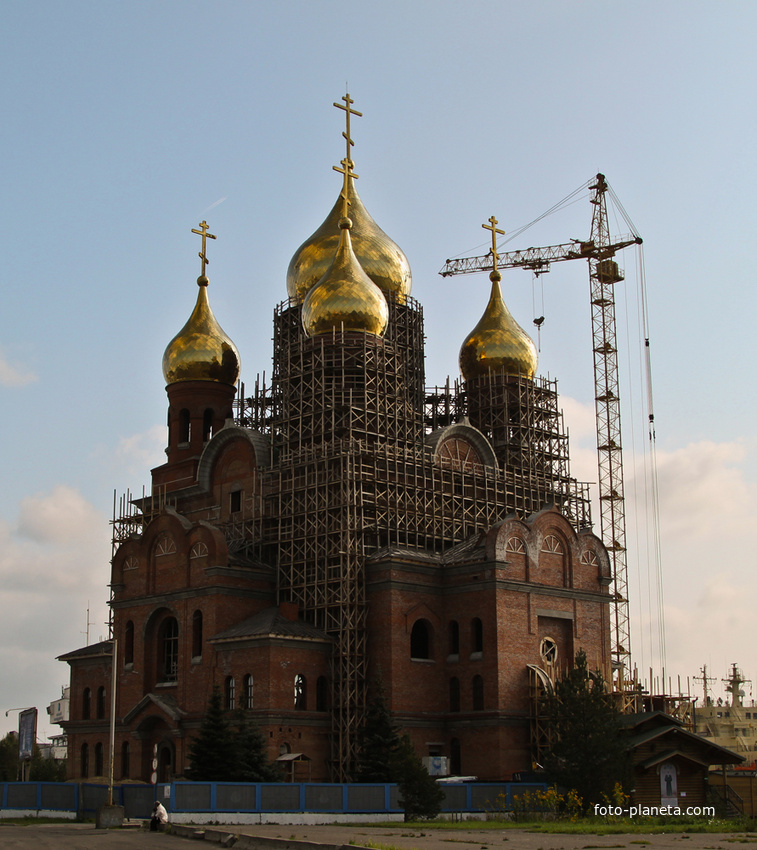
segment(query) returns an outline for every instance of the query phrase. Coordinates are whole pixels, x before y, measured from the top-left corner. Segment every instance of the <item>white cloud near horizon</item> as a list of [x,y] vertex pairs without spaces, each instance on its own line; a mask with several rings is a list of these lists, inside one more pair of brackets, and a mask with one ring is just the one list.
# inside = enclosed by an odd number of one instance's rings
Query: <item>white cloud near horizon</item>
[[32,372],[10,362],[0,350],[0,385],[7,387],[20,387],[34,382],[38,380],[38,376]]
[[110,534],[107,520],[76,489],[59,484],[50,491],[23,498],[15,521],[0,520],[0,693],[0,717],[2,734],[13,728],[17,721],[13,714],[6,719],[3,711],[21,705],[36,705],[40,711],[40,735],[42,739],[58,727],[48,727],[45,709],[69,678],[67,665],[55,660],[57,656],[86,644],[87,606],[91,622],[90,643],[108,635],[106,629],[110,549]]
[[[635,662],[646,679],[650,665],[661,675],[662,658],[657,640],[659,609],[657,601],[658,579],[663,585],[666,674],[674,679],[696,676],[704,663],[712,676],[724,677],[729,663],[747,664],[752,655],[743,643],[753,624],[754,600],[757,596],[757,572],[749,549],[744,545],[757,516],[757,492],[748,484],[746,443],[737,440],[719,443],[709,440],[695,441],[679,447],[656,450],[659,514],[660,572],[654,557],[655,545],[647,518],[653,515],[653,494],[648,484],[651,459],[631,456],[627,436],[624,460],[631,631]],[[560,400],[571,435],[571,473],[580,480],[597,481],[593,407],[565,397]],[[594,504],[595,531],[599,534],[599,518]],[[757,679],[757,671],[746,670],[747,677]]]

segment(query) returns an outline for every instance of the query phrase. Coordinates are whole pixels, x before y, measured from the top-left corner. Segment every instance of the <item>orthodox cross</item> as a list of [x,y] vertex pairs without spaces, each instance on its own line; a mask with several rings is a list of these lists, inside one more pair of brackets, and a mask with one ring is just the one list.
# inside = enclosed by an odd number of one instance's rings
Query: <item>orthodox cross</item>
[[[350,131],[350,118],[352,114],[362,118],[362,113],[350,107],[355,102],[350,97],[348,92],[341,100],[344,101],[344,105],[336,102],[333,103],[334,106],[345,111],[346,121],[346,131],[342,133],[346,141],[346,159],[350,161],[350,166],[352,166],[350,154],[350,147],[354,146],[354,142],[351,138]],[[353,174],[352,177],[358,177]],[[335,167],[335,170],[340,170]]]
[[216,239],[216,236],[208,232],[208,224],[204,220],[199,224],[200,230],[192,229],[192,233],[202,236],[202,245],[201,250],[198,255],[201,260],[202,268],[201,275],[205,276],[206,267],[209,262],[206,256],[206,238]]
[[497,270],[499,255],[497,249],[497,234],[505,235],[505,231],[497,228],[498,220],[492,215],[488,220],[491,224],[482,224],[482,228],[490,230],[492,235],[492,245],[493,265],[495,270]]
[[351,178],[358,178],[359,176],[352,171],[353,162],[348,158],[344,158],[341,162],[342,167],[333,166],[332,169],[344,175],[344,183],[341,195],[343,202],[343,217],[347,217],[348,213],[349,199],[347,190],[348,186],[348,180]]

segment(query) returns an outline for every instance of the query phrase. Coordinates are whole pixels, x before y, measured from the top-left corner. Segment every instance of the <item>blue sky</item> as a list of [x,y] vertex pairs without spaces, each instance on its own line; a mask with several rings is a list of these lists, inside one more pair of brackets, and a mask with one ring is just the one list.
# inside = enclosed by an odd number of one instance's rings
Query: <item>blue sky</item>
[[[216,316],[241,351],[243,381],[270,369],[272,308],[285,297],[285,269],[296,247],[320,224],[340,189],[331,167],[343,157],[343,116],[330,105],[349,89],[364,117],[352,122],[359,191],[370,213],[407,254],[426,319],[428,385],[456,376],[458,346],[477,321],[489,295],[486,276],[441,279],[437,273],[447,258],[487,251],[482,223],[493,213],[508,233],[531,221],[598,172],[604,172],[644,239],[657,429],[668,675],[695,676],[703,663],[719,678],[735,660],[751,680],[757,678],[757,658],[749,640],[757,581],[750,547],[757,497],[754,315],[755,64],[753,39],[757,10],[752,3],[652,2],[317,2],[4,2],[0,38],[4,304],[0,316],[0,380],[3,487],[0,491],[0,733],[17,724],[11,708],[46,704],[58,696],[68,670],[53,657],[83,644],[88,600],[92,611],[92,640],[105,633],[113,490],[139,492],[163,457],[166,401],[160,366],[164,348],[192,311],[199,263],[193,227],[206,218],[217,238],[209,247],[210,300]],[[535,284],[526,272],[507,272],[502,289],[522,326],[543,313],[540,372],[558,378],[572,438],[575,475],[595,482],[588,279],[583,263],[564,263]],[[627,283],[618,293],[629,513],[634,513],[645,430],[638,356],[636,254],[625,252]],[[656,664],[646,535],[632,516],[629,529],[632,627],[639,668]],[[587,195],[506,246],[521,248],[588,236],[591,208]]]

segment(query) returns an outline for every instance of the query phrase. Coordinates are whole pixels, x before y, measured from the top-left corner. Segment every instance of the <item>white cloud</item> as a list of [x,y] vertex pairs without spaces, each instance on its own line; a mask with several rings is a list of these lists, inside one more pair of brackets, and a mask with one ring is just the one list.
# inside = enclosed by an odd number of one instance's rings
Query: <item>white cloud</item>
[[[46,705],[60,694],[60,687],[68,681],[68,667],[54,659],[59,655],[86,644],[87,606],[91,608],[90,643],[107,636],[107,607],[110,549],[110,534],[107,520],[76,490],[61,485],[46,493],[37,494],[22,500],[15,522],[0,521],[0,708],[35,705],[40,709],[40,733],[43,737],[50,732],[44,712]],[[13,713],[6,721],[3,710],[0,714],[3,734],[17,722]]]
[[115,459],[128,470],[143,475],[144,471],[165,462],[165,449],[167,442],[167,430],[165,426],[155,425],[146,431],[120,439],[115,451]]
[[11,387],[23,386],[38,380],[37,375],[18,366],[9,362],[0,351],[0,385]]

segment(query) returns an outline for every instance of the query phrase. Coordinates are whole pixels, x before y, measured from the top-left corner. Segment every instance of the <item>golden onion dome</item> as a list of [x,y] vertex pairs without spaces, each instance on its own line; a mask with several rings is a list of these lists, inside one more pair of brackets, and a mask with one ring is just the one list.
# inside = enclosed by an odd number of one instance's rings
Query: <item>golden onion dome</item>
[[199,291],[195,307],[187,323],[168,345],[163,356],[162,367],[165,380],[168,385],[184,381],[200,380],[235,385],[240,374],[240,358],[236,347],[217,322],[210,307],[207,294],[208,278],[202,274],[197,280]]
[[[395,293],[401,304],[411,292],[411,273],[408,261],[403,251],[381,229],[366,210],[355,188],[353,178],[347,182],[347,195],[349,203],[349,215],[352,221],[352,237],[353,249],[358,261],[370,279],[385,293]],[[341,193],[334,206],[318,230],[298,248],[291,260],[287,272],[287,290],[290,298],[301,303],[310,290],[316,285],[328,270],[339,242],[339,222],[343,215],[343,198]]]
[[499,283],[502,274],[495,270],[490,275],[492,286],[490,299],[481,319],[462,345],[459,356],[459,364],[462,375],[467,380],[492,371],[532,379],[536,373],[538,357],[533,341],[514,319],[503,300]]
[[309,337],[331,332],[333,328],[348,331],[365,331],[379,336],[383,335],[388,323],[388,308],[384,294],[362,268],[353,250],[350,234],[351,219],[343,216],[338,223],[341,233],[336,252],[325,274],[306,294],[302,309],[302,319],[304,330]]

